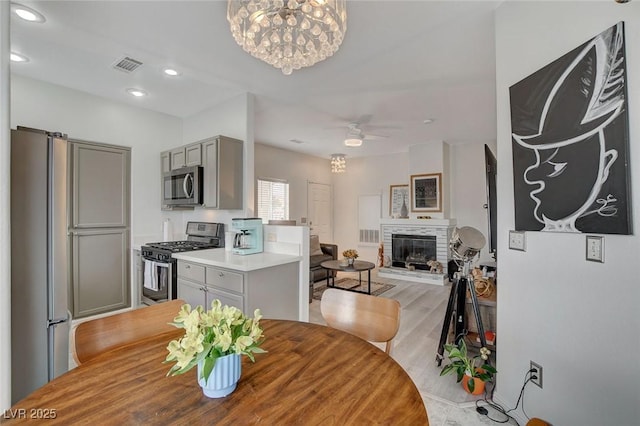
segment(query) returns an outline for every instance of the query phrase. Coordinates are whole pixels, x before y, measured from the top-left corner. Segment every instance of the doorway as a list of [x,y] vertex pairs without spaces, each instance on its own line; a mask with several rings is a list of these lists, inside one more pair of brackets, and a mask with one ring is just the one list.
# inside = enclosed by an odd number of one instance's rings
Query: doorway
[[332,189],[332,185],[312,182],[308,182],[307,185],[309,231],[310,235],[318,235],[320,241],[324,243],[333,242],[333,223]]

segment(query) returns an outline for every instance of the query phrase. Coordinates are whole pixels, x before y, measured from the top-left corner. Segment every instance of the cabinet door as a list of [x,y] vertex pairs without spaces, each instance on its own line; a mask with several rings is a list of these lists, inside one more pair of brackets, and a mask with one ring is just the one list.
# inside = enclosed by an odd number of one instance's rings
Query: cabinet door
[[97,230],[77,230],[72,232],[71,241],[72,258],[71,263],[71,275],[73,294],[73,318],[79,318],[128,307],[130,303],[129,276],[128,229],[99,229]]
[[206,295],[203,285],[192,282],[178,278],[177,285],[177,297],[183,300],[194,308],[199,305],[205,307],[209,306],[206,303]]
[[144,280],[144,272],[142,266],[142,259],[140,250],[134,250],[135,277],[135,282],[134,280],[136,299],[136,306],[141,306],[142,304],[141,298],[142,294],[142,288]]
[[206,286],[207,292],[207,303],[206,307],[209,308],[213,300],[218,299],[221,301],[222,305],[232,306],[236,307],[244,312],[244,300],[243,296],[238,295],[230,293],[214,288],[210,286]]
[[129,226],[129,150],[84,143],[73,142],[72,155],[73,153],[72,168],[71,227],[78,228],[117,227],[124,227]]
[[185,150],[183,147],[170,151],[170,156],[171,170],[179,169],[186,166]]
[[239,140],[226,137],[220,136],[218,142],[218,157],[217,161],[218,165],[217,176],[218,208],[223,209],[243,209],[243,142]]
[[214,208],[218,208],[218,177],[217,173],[218,163],[218,142],[217,137],[206,141],[202,143],[203,165],[203,191],[204,197],[203,207]]
[[185,160],[186,166],[199,166],[202,164],[201,151],[201,143],[196,143],[198,144],[193,144],[185,147]]
[[164,173],[171,171],[171,156],[169,151],[166,151],[161,153],[161,177],[162,177]]

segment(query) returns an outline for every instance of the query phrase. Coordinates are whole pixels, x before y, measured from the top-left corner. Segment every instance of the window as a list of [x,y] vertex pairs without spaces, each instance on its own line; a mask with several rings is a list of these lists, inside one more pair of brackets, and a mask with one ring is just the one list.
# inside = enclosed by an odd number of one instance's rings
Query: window
[[258,180],[258,217],[262,218],[264,223],[268,223],[269,220],[289,220],[289,184],[285,181],[271,180],[262,178]]

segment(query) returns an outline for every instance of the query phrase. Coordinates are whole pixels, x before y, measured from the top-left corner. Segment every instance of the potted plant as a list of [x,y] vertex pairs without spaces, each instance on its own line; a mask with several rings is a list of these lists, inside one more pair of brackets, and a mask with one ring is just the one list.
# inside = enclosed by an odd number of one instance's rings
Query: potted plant
[[210,310],[205,311],[202,305],[192,309],[188,303],[182,306],[172,325],[185,329],[184,335],[179,339],[171,341],[167,347],[168,354],[164,362],[176,362],[166,374],[171,376],[185,373],[197,365],[198,369],[197,379],[207,397],[223,397],[233,392],[239,379],[241,366],[240,357],[243,353],[255,362],[253,353],[265,353],[259,346],[263,341],[263,331],[259,323],[261,316],[260,309],[255,309],[254,318],[247,318],[239,308],[223,305],[217,299],[212,302]]
[[348,265],[353,265],[355,259],[359,257],[358,252],[354,249],[348,249],[342,252],[343,256],[347,261]]
[[452,363],[445,365],[440,373],[441,376],[448,374],[455,371],[457,375],[457,383],[462,381],[462,385],[468,393],[476,394],[480,394],[484,391],[485,382],[492,380],[493,376],[497,372],[495,368],[484,361],[487,361],[491,352],[485,347],[480,348],[480,354],[473,357],[468,356],[467,348],[464,339],[461,339],[459,345],[445,344],[445,348],[447,355]]

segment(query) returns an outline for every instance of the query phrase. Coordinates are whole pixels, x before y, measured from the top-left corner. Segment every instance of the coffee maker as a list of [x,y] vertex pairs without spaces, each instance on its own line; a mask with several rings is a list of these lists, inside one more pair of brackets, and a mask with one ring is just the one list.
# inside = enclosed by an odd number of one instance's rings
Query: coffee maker
[[231,227],[235,234],[233,248],[232,252],[235,254],[244,255],[259,253],[263,252],[263,226],[261,218],[233,218],[232,221]]

